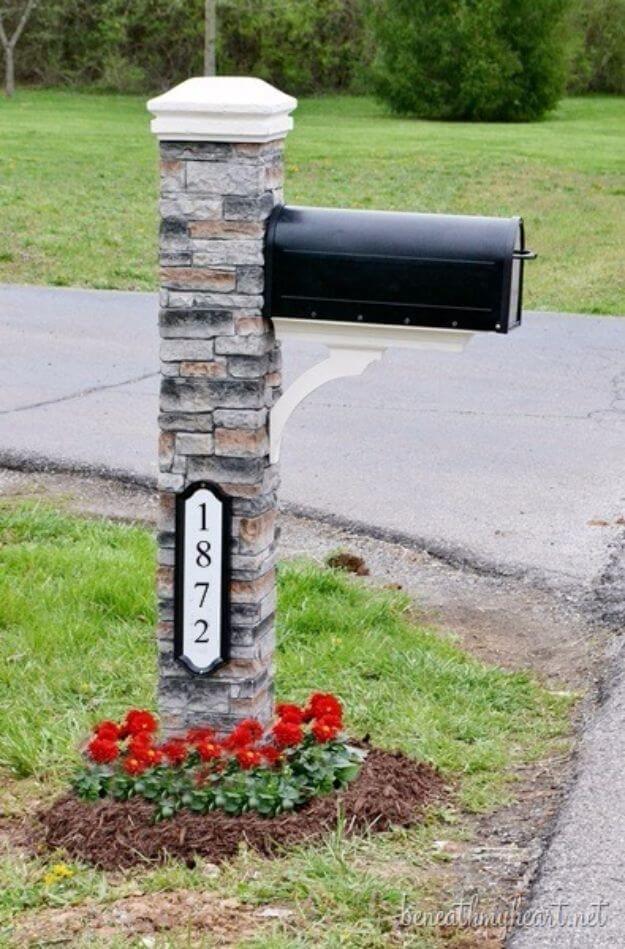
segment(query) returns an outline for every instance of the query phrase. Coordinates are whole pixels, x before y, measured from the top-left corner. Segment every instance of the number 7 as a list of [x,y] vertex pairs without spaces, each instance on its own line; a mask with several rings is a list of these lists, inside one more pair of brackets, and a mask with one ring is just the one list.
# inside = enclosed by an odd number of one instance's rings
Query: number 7
[[209,582],[195,582],[195,588],[202,587],[204,588],[199,605],[201,609],[204,605],[209,587]]

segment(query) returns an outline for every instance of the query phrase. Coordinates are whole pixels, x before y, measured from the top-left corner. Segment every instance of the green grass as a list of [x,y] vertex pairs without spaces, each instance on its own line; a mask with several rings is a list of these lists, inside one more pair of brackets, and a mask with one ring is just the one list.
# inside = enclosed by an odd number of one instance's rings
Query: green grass
[[[546,743],[566,727],[565,702],[538,687],[527,675],[483,666],[444,637],[413,623],[408,599],[395,591],[375,591],[336,572],[305,564],[283,565],[280,570],[277,691],[284,698],[303,700],[312,689],[335,690],[345,702],[349,727],[356,736],[370,732],[373,742],[429,760],[450,775],[460,777],[464,803],[476,809],[492,805],[505,793],[506,773],[515,762],[544,753]],[[0,507],[0,626],[1,634],[0,765],[21,776],[64,775],[74,758],[74,748],[90,723],[99,717],[118,716],[131,704],[153,704],[155,649],[152,631],[155,619],[153,585],[154,541],[142,528],[71,517],[46,507]]]
[[[235,943],[240,946],[273,949],[350,946],[368,949],[389,945],[389,937],[404,905],[422,909],[436,906],[438,884],[432,882],[441,865],[434,841],[442,826],[433,822],[407,830],[368,837],[348,838],[341,827],[314,847],[295,848],[286,856],[269,862],[245,850],[237,859],[223,866],[220,873],[206,873],[201,862],[193,870],[177,862],[118,874],[107,874],[89,867],[63,861],[74,872],[70,878],[51,884],[45,880],[52,866],[63,859],[61,854],[34,858],[14,856],[0,857],[0,941],[13,935],[13,926],[23,913],[34,913],[49,908],[70,909],[90,900],[105,906],[124,897],[183,891],[212,892],[217,898],[236,899],[249,908],[270,906],[290,909],[293,915],[285,922],[259,928],[258,935]],[[179,934],[166,933],[158,946],[169,949],[187,949],[191,945],[216,946],[216,942],[190,942],[181,917]],[[88,933],[83,941],[71,942],[74,946],[140,946],[144,944],[126,939],[97,941]],[[441,945],[432,932],[425,930],[407,944],[418,949],[428,949]],[[459,839],[459,834],[451,829],[445,839]]]
[[[155,551],[151,534],[140,528],[74,517],[42,505],[5,502],[0,504],[0,762],[8,787],[0,796],[0,813],[18,813],[60,787],[75,762],[75,749],[91,722],[103,716],[119,716],[130,704],[153,705],[155,674],[153,575]],[[285,698],[302,699],[313,689],[335,689],[345,701],[350,731],[357,736],[369,731],[373,742],[435,762],[457,785],[461,802],[473,811],[493,807],[514,792],[510,780],[515,766],[559,748],[568,728],[568,701],[541,688],[526,675],[484,666],[459,649],[451,640],[416,623],[409,600],[395,591],[377,591],[352,578],[305,563],[283,564],[279,570],[278,693]],[[0,939],[10,939],[15,920],[23,913],[80,905],[87,899],[106,904],[130,894],[196,889],[257,906],[288,906],[294,915],[239,945],[281,949],[310,946],[386,946],[405,898],[412,907],[439,906],[442,898],[438,870],[445,855],[436,850],[435,840],[461,840],[465,832],[453,803],[413,829],[349,839],[340,828],[323,843],[294,850],[272,862],[245,851],[215,876],[175,863],[160,868],[110,875],[72,863],[73,877],[47,884],[47,872],[62,856],[0,855]],[[440,944],[434,932],[417,932],[409,945],[426,949]],[[142,944],[120,935],[118,941],[86,939],[84,944],[127,947]],[[184,932],[156,944],[182,948],[190,944]]]
[[[436,123],[393,118],[369,98],[329,97],[301,101],[287,146],[287,200],[301,203],[498,215],[521,214],[526,221],[530,244],[541,257],[528,271],[526,305],[534,308],[597,313],[625,314],[625,155],[622,144],[625,133],[625,99],[601,97],[566,99],[547,121],[523,125]],[[156,147],[150,136],[143,98],[38,90],[20,91],[12,102],[0,101],[0,280],[9,282],[145,289],[156,287]]]
[[47,508],[2,509],[0,520],[0,764],[20,776],[64,774],[88,723],[106,711],[118,714],[133,704],[151,701],[154,682],[155,644],[151,629],[155,620],[152,567],[155,555],[153,541],[146,531],[107,523],[65,517]]
[[413,756],[428,760],[449,774],[461,776],[463,803],[474,809],[486,808],[501,799],[507,771],[516,760],[525,760],[545,752],[545,742],[559,732],[563,703],[541,689],[524,673],[511,673],[479,663],[457,647],[452,640],[415,624],[410,615],[410,600],[399,592],[370,590],[336,572],[305,565],[286,567],[281,571],[277,684],[280,692],[301,701],[315,686],[334,691],[344,699],[348,712],[348,723],[355,735],[371,734],[373,742],[389,748],[400,748]]

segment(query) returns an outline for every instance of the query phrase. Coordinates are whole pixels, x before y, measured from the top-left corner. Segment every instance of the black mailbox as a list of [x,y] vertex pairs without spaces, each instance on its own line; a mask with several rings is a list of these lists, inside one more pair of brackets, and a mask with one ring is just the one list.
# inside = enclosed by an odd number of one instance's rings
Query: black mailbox
[[268,222],[266,253],[267,277],[265,308],[266,316],[459,329],[506,333],[521,323],[523,262],[535,255],[525,250],[523,222],[520,218],[496,218],[278,206]]

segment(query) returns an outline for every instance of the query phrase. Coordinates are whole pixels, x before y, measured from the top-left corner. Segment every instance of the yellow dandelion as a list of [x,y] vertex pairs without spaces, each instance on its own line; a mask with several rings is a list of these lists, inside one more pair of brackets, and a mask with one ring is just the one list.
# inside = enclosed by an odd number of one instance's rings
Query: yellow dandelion
[[69,879],[75,875],[75,871],[64,863],[57,863],[51,867],[49,871],[44,875],[43,880],[44,885],[51,886],[63,879]]

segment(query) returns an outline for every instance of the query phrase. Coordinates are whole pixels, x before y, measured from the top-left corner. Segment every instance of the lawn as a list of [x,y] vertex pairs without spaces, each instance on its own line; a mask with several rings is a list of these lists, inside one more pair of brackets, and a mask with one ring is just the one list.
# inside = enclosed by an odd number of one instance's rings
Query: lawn
[[[281,565],[279,599],[278,694],[298,701],[315,688],[335,690],[346,702],[349,730],[357,736],[368,732],[376,745],[403,750],[438,765],[457,787],[457,802],[416,829],[350,841],[339,831],[322,846],[304,847],[271,863],[247,854],[208,880],[204,871],[173,864],[163,869],[112,876],[74,865],[68,876],[56,879],[49,869],[60,857],[31,859],[0,855],[0,939],[11,934],[23,910],[70,906],[93,898],[105,905],[124,896],[194,889],[255,906],[277,901],[294,915],[285,937],[241,943],[259,946],[383,946],[405,895],[416,905],[438,897],[432,882],[437,836],[452,839],[463,831],[447,825],[463,809],[484,812],[513,794],[514,767],[541,758],[560,746],[568,728],[569,699],[541,688],[529,676],[483,665],[458,648],[452,640],[418,624],[408,599],[400,592],[371,589],[358,580],[306,563]],[[0,813],[28,809],[29,795],[45,796],[62,786],[76,761],[76,745],[94,719],[119,716],[130,704],[154,704],[154,540],[141,528],[77,518],[43,506],[0,504],[0,772],[5,788],[0,797]],[[425,933],[419,947],[439,944]]]
[[[393,118],[371,99],[327,97],[301,101],[287,148],[287,200],[296,203],[498,215],[521,214],[526,220],[529,243],[541,256],[528,274],[526,304],[530,308],[625,315],[625,98],[591,97],[565,100],[547,121],[523,125],[436,123]],[[156,286],[156,152],[142,98],[31,90],[19,92],[13,102],[0,101],[0,281],[147,290]]]

